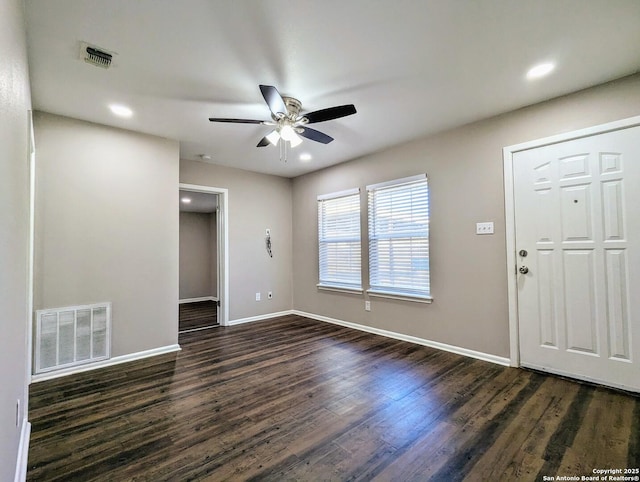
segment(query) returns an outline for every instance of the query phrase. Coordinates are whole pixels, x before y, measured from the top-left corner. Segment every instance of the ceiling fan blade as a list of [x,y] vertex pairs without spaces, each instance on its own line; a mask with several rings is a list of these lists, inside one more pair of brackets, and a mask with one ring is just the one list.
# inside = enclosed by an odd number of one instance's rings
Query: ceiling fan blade
[[264,121],[258,120],[241,119],[227,118],[210,118],[208,119],[212,122],[216,122],[235,123],[257,124],[263,124]]
[[304,114],[304,117],[308,118],[308,123],[316,123],[339,118],[351,115],[357,112],[353,104],[349,104],[347,105],[337,106],[316,111]]
[[268,140],[266,136],[261,139],[261,140],[257,145],[256,147],[263,147],[271,145],[270,141]]
[[311,140],[325,144],[332,142],[335,139],[317,130],[306,127],[298,127],[296,129],[300,135]]
[[259,87],[264,98],[271,112],[275,115],[279,114],[277,113],[287,114],[287,108],[283,99],[277,89],[273,86],[264,85],[260,85]]

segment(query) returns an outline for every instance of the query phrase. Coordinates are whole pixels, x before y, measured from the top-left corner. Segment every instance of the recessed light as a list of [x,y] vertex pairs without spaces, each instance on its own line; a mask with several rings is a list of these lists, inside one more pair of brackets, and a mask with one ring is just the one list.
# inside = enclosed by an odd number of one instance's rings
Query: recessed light
[[312,156],[308,153],[302,153],[301,155],[300,153],[299,159],[304,162],[310,161],[312,158]]
[[187,204],[191,203],[191,198],[187,197],[183,197],[182,199],[181,197],[181,202],[185,204]]
[[533,67],[528,71],[526,75],[527,79],[531,80],[540,78],[545,76],[551,73],[555,68],[555,64],[550,62],[542,63],[537,65]]
[[121,117],[127,118],[132,116],[133,115],[133,111],[128,107],[123,105],[115,104],[110,104],[109,107],[113,114],[118,116]]

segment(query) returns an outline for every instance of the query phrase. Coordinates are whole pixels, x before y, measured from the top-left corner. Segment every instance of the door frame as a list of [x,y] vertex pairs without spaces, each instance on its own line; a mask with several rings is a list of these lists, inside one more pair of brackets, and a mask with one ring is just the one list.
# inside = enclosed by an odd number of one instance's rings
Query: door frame
[[215,187],[191,184],[179,183],[179,190],[204,193],[217,194],[219,211],[216,217],[217,231],[217,264],[219,276],[218,289],[218,301],[220,302],[218,323],[222,326],[227,326],[229,319],[229,284],[228,280],[229,266],[228,241],[228,189]]
[[509,146],[503,148],[503,164],[505,207],[505,222],[506,244],[508,303],[509,335],[510,345],[510,366],[515,367],[520,367],[519,332],[517,275],[516,238],[515,229],[516,225],[515,212],[515,191],[513,175],[513,164],[514,154],[518,152],[531,149],[592,136],[633,127],[640,125],[640,115],[629,118],[543,138]]
[[[33,337],[35,319],[34,304],[34,289],[35,283],[34,279],[35,242],[35,196],[36,174],[36,151],[35,136],[33,118],[33,110],[28,110],[28,119],[29,145],[28,152],[29,174],[29,232],[28,255],[27,298],[27,326],[26,349],[27,356],[26,365],[26,386],[30,386],[33,373],[34,351],[34,335]],[[26,420],[28,411],[28,387],[25,395],[23,413],[19,414]]]

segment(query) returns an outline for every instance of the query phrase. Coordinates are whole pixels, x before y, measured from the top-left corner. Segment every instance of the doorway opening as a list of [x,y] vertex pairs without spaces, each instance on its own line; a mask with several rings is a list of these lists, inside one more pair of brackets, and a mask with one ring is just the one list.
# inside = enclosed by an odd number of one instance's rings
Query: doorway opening
[[224,324],[228,321],[227,294],[226,217],[226,190],[201,186],[180,184],[179,195],[179,333],[190,332],[213,328]]

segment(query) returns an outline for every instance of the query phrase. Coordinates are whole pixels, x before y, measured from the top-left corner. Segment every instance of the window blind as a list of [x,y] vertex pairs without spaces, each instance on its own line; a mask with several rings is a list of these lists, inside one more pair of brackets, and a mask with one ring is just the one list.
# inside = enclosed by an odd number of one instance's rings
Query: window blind
[[318,197],[318,225],[319,247],[319,286],[352,289],[361,289],[361,245],[360,222],[360,196],[359,189],[355,189]]
[[429,195],[426,175],[420,175],[379,184],[367,186],[368,196],[369,262],[370,278],[370,291],[402,296],[430,298],[429,245]]

